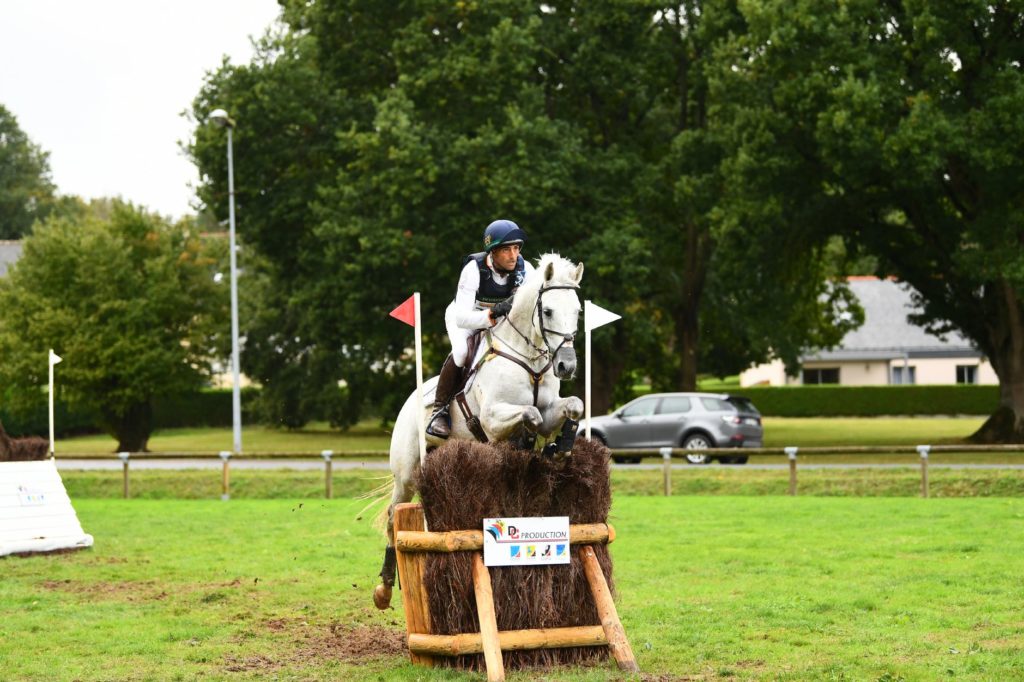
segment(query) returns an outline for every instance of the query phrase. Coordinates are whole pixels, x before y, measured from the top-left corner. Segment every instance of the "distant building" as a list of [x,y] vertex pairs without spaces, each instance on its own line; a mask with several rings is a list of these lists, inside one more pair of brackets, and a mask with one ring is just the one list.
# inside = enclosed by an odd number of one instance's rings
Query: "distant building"
[[5,276],[13,264],[20,258],[22,251],[22,242],[18,241],[12,241],[0,240],[0,277]]
[[769,385],[833,384],[852,385],[919,384],[997,384],[998,380],[990,364],[968,339],[953,331],[940,339],[908,321],[907,316],[915,310],[909,285],[892,280],[882,280],[872,277],[851,277],[848,284],[865,311],[865,322],[861,327],[848,333],[836,348],[809,353],[801,358],[802,368],[799,376],[788,376],[781,360],[754,367],[740,374],[740,386]]

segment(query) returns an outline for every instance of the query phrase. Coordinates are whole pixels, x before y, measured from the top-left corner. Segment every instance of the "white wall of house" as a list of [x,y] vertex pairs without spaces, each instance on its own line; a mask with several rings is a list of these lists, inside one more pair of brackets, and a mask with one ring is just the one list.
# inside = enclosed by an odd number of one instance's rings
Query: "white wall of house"
[[[978,358],[965,357],[961,358],[910,358],[906,365],[913,369],[916,385],[955,384],[957,377],[957,365],[976,366],[976,384],[998,385],[998,379],[989,362]],[[891,383],[892,368],[902,369],[904,365],[903,359],[889,360],[847,361],[806,361],[804,369],[839,368],[839,385],[885,385]],[[762,385],[779,386],[803,384],[801,377],[786,376],[784,364],[777,360],[770,363],[755,366],[741,373],[739,378],[741,387]]]

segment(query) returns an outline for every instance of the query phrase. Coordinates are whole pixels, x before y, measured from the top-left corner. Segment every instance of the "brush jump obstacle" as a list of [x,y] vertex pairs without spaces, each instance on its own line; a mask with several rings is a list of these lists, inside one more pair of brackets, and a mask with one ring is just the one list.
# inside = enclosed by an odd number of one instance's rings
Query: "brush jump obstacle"
[[[538,437],[556,437],[547,447],[546,453],[564,455],[572,449],[578,422],[584,411],[583,401],[574,396],[562,398],[559,394],[560,380],[572,377],[576,368],[575,338],[581,307],[577,292],[585,268],[555,254],[546,254],[539,259],[538,266],[517,291],[511,311],[496,326],[485,332],[464,388],[451,411],[451,440],[490,442],[513,442],[523,449],[532,450]],[[422,397],[414,392],[403,405],[396,420],[390,447],[390,466],[394,481],[387,521],[387,544],[380,582],[374,592],[374,604],[381,610],[390,605],[396,564],[393,523],[395,506],[411,501],[417,489],[417,478],[423,464],[420,443],[424,413],[433,402],[436,378],[424,383]],[[444,443],[431,437],[428,443],[432,448]]]
[[[606,522],[611,500],[607,449],[598,442],[580,439],[569,456],[560,462],[518,449],[509,443],[489,444],[453,441],[432,452],[421,472],[420,489],[422,504],[398,504],[394,516],[395,547],[411,660],[417,665],[485,669],[489,680],[503,680],[505,669],[597,662],[613,658],[622,671],[639,670],[613,600],[612,564],[607,545],[615,539],[615,530]],[[534,565],[513,560],[488,567],[484,561],[485,532],[481,524],[500,510],[507,516],[540,517],[568,517],[568,562],[554,565]],[[504,545],[500,548],[518,558],[516,550]],[[546,540],[534,545],[539,554]]]

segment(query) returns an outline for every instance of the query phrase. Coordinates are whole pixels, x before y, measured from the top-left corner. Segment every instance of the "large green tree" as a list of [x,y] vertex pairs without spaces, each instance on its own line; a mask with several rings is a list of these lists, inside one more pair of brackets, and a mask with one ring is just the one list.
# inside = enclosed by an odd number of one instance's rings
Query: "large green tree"
[[30,408],[45,398],[48,349],[53,348],[65,361],[58,367],[60,394],[71,406],[96,410],[105,429],[118,440],[118,451],[143,451],[152,430],[152,399],[198,388],[209,373],[210,359],[223,356],[227,326],[227,290],[213,281],[226,251],[220,243],[206,244],[188,220],[172,225],[160,217],[119,201],[93,203],[76,217],[54,217],[42,222],[24,242],[24,253],[8,276],[0,280],[0,380],[13,407]]
[[29,231],[33,223],[47,214],[54,199],[54,187],[50,177],[48,154],[30,140],[19,126],[16,117],[0,104],[0,239],[18,239]]
[[976,439],[1024,441],[1024,119],[1019,115],[1024,103],[1024,7],[1012,2],[970,1],[947,3],[907,0],[878,3],[868,0],[825,5],[807,0],[767,0],[742,5],[750,30],[732,39],[715,78],[735,130],[732,140],[747,167],[742,186],[749,201],[784,210],[784,214],[871,250],[878,258],[881,274],[894,274],[917,289],[920,308],[915,318],[937,333],[956,328],[971,339],[991,362],[1000,381],[1000,408],[976,435]]
[[[746,29],[734,3],[580,2],[386,3],[353,1],[285,3],[282,29],[262,43],[259,56],[248,66],[224,65],[207,80],[192,109],[198,123],[216,107],[227,107],[239,122],[235,137],[239,228],[248,243],[266,257],[274,304],[248,329],[243,366],[298,409],[300,393],[327,395],[340,378],[347,382],[350,406],[335,419],[351,420],[367,394],[378,395],[401,368],[408,335],[386,319],[386,312],[415,289],[423,292],[427,342],[435,364],[446,350],[441,318],[464,254],[478,249],[482,228],[495,217],[515,218],[530,234],[529,253],[557,250],[588,265],[583,295],[624,313],[626,319],[596,339],[595,411],[608,406],[614,386],[628,385],[637,373],[651,375],[660,387],[693,388],[701,354],[701,315],[708,294],[719,312],[706,318],[709,335],[739,352],[702,355],[718,372],[733,371],[756,359],[842,338],[843,286],[829,287],[822,278],[819,241],[789,239],[798,267],[778,267],[758,281],[749,274],[790,226],[779,222],[759,227],[753,247],[742,238],[754,213],[736,209],[728,196],[735,168],[712,113],[708,80],[717,44]],[[220,215],[226,214],[223,136],[214,128],[200,124],[191,152],[204,177],[199,196]],[[757,318],[749,324],[734,313],[740,309]]]

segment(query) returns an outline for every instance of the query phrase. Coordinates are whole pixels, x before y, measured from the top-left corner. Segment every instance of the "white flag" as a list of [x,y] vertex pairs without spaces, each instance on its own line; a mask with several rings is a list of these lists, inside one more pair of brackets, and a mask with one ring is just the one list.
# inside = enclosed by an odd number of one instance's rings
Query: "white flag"
[[584,325],[585,331],[590,331],[599,327],[615,321],[621,319],[621,316],[605,309],[593,303],[589,300],[584,301]]
[[62,362],[62,358],[55,353],[51,348],[49,354],[49,364],[52,366]]

